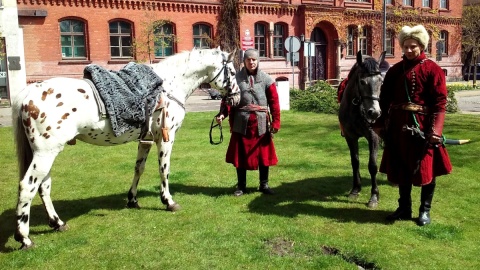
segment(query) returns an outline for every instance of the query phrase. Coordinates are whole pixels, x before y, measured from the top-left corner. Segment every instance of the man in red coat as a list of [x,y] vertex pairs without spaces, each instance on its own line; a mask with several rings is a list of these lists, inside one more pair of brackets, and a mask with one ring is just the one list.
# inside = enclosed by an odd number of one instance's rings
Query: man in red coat
[[231,136],[226,156],[226,162],[234,165],[237,173],[237,188],[233,195],[240,196],[246,193],[246,170],[259,170],[259,180],[260,182],[259,191],[265,194],[275,194],[268,184],[269,172],[269,166],[273,166],[277,164],[278,160],[273,141],[273,134],[277,133],[280,127],[280,108],[278,95],[275,82],[270,76],[258,68],[259,60],[259,55],[257,50],[253,49],[249,49],[244,52],[244,56],[243,60],[244,66],[241,71],[236,74],[237,83],[241,91],[240,104],[235,107],[226,106],[223,101],[216,121],[220,124],[225,117],[230,116],[229,120],[231,131]]
[[[424,52],[429,40],[428,32],[421,24],[413,27],[404,26],[399,35],[399,41],[404,54],[403,60],[391,67],[386,74],[380,96],[380,106],[383,113],[375,129],[384,140],[385,147],[379,171],[387,174],[388,180],[399,187],[399,207],[386,218],[390,221],[411,219],[412,213],[411,190],[412,186],[421,186],[421,193],[419,213],[417,224],[421,226],[431,223],[430,210],[436,184],[436,177],[450,173],[452,168],[446,148],[443,144],[442,134],[446,109],[447,95],[445,75],[441,68],[433,61],[427,58]],[[411,130],[417,128],[424,132],[424,138],[414,135]]]

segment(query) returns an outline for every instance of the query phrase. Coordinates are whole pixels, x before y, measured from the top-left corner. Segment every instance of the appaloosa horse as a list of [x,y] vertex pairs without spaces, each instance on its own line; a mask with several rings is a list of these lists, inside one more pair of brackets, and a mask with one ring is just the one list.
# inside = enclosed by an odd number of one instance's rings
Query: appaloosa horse
[[364,137],[367,139],[369,148],[369,156],[368,169],[371,176],[371,196],[367,206],[373,208],[378,205],[379,193],[376,178],[378,168],[376,159],[377,159],[380,138],[373,130],[371,125],[376,121],[381,114],[379,103],[379,99],[380,91],[383,80],[378,64],[383,62],[385,55],[384,51],[377,62],[373,57],[365,56],[358,52],[356,62],[350,71],[347,78],[347,84],[342,96],[339,111],[339,120],[343,128],[343,133],[349,148],[353,173],[353,187],[349,195],[350,198],[357,198],[361,188],[361,179],[359,167],[359,147],[358,142],[359,138]]
[[[47,212],[50,226],[55,230],[62,231],[68,228],[66,223],[60,219],[54,208],[50,195],[52,182],[50,171],[55,159],[67,143],[72,144],[75,139],[97,146],[113,146],[138,140],[143,130],[139,128],[132,129],[118,136],[113,132],[111,120],[100,115],[91,85],[82,79],[64,78],[53,78],[46,81],[30,84],[15,98],[12,106],[20,177],[18,200],[16,212],[17,226],[14,239],[22,244],[21,249],[27,249],[34,245],[29,236],[29,226],[31,202],[38,191]],[[155,111],[145,126],[149,129],[150,139],[139,143],[134,175],[131,187],[128,193],[128,207],[138,207],[137,196],[137,185],[144,170],[147,157],[152,144],[156,143],[161,180],[161,200],[171,212],[180,209],[179,205],[174,201],[169,191],[170,158],[176,132],[180,127],[186,114],[184,105],[188,97],[203,83],[210,83],[211,87],[219,89],[234,106],[239,99],[239,91],[235,78],[235,71],[232,60],[234,53],[229,54],[218,49],[196,49],[174,55],[153,66],[153,72],[163,80],[162,109]]]

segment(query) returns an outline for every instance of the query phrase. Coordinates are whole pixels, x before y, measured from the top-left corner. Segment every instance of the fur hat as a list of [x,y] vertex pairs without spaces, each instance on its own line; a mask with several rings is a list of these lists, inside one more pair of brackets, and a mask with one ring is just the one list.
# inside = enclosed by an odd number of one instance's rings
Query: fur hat
[[244,52],[243,61],[244,61],[249,58],[252,58],[258,60],[259,58],[259,54],[257,50],[255,49],[248,49]]
[[417,25],[413,27],[405,26],[401,29],[399,36],[399,42],[401,47],[403,47],[403,44],[406,39],[414,39],[418,41],[423,47],[424,49],[428,46],[429,40],[429,35],[427,31],[423,25]]

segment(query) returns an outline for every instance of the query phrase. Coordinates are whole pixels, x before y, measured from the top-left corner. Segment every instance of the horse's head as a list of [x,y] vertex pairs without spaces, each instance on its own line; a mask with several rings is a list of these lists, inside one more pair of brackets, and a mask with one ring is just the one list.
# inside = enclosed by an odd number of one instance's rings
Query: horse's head
[[219,90],[222,96],[226,97],[227,103],[233,106],[239,105],[240,100],[240,90],[237,84],[235,74],[236,76],[236,71],[233,64],[233,57],[235,56],[235,52],[229,53],[221,51],[219,46],[215,51],[218,55],[219,60],[214,63],[214,70],[209,76],[209,82],[212,87]]
[[385,56],[385,52],[382,53],[378,61],[371,57],[362,56],[361,52],[357,52],[357,62],[355,66],[356,69],[349,80],[356,80],[353,82],[358,90],[352,101],[353,104],[360,106],[360,111],[367,122],[371,124],[375,122],[381,115],[381,110],[379,104],[379,99],[381,87],[383,81],[383,77],[378,64],[383,62]]

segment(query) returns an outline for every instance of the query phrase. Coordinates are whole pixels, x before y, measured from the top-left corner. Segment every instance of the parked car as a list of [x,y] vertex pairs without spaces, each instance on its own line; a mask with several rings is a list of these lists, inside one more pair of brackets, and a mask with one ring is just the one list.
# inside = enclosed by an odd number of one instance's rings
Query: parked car
[[210,88],[210,89],[207,90],[212,100],[218,100],[222,99],[222,97],[219,91],[215,89]]
[[[474,76],[474,71],[475,65],[474,67],[473,65],[469,67],[464,69],[463,79],[466,81],[473,80]],[[480,63],[477,63],[476,74],[476,80],[480,80]]]

